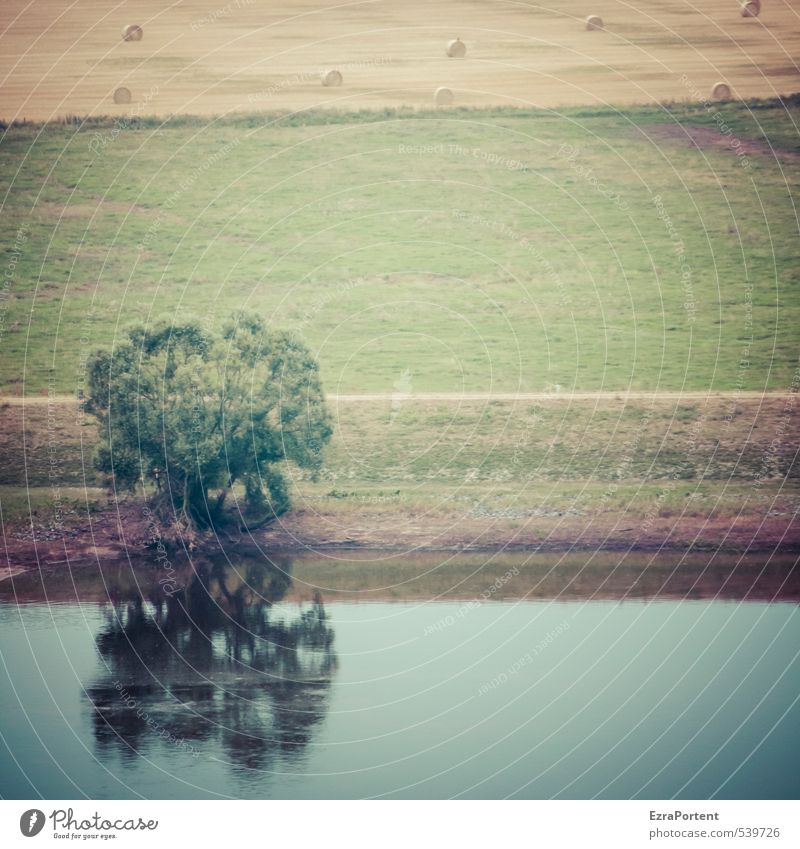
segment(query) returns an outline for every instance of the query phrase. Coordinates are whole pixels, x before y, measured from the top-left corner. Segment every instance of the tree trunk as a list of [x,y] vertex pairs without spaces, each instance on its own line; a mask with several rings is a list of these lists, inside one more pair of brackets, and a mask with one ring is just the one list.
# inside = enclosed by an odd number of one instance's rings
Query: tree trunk
[[213,506],[212,516],[215,524],[221,520],[222,516],[222,512],[229,489],[226,486],[218,495]]
[[183,509],[185,514],[196,529],[206,529],[211,523],[206,490],[197,477],[187,476],[184,488],[184,502]]

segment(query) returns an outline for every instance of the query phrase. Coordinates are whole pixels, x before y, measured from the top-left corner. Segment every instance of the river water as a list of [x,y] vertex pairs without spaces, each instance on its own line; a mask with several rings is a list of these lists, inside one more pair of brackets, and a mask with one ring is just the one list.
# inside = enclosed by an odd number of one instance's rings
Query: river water
[[0,795],[6,798],[601,798],[797,798],[800,793],[800,658],[800,585],[793,559],[622,556],[480,555],[274,557],[253,553],[178,564],[168,583],[153,564],[81,564],[17,576],[0,584]]

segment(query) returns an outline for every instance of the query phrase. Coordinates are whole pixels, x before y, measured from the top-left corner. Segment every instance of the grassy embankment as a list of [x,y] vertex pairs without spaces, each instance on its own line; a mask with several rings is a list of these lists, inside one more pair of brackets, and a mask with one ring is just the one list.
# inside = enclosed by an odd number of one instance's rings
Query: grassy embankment
[[[0,383],[5,394],[74,394],[82,387],[82,360],[93,347],[109,344],[130,323],[195,316],[210,325],[244,305],[301,334],[318,354],[329,393],[374,393],[580,390],[786,391],[797,367],[798,288],[796,194],[798,141],[796,104],[720,104],[725,121],[749,152],[744,158],[716,143],[697,149],[682,136],[679,124],[717,129],[714,115],[698,106],[538,113],[496,110],[351,115],[315,114],[280,120],[256,116],[216,122],[143,120],[120,131],[110,124],[11,127],[0,144],[5,260],[13,260],[1,338]],[[299,503],[337,512],[396,511],[503,511],[511,524],[545,512],[612,510],[643,517],[652,512],[794,510],[797,491],[792,482],[796,425],[784,399],[665,402],[407,402],[399,394],[394,401],[338,406],[336,439],[320,483],[298,482]],[[98,484],[86,466],[93,430],[68,423],[74,416],[59,401],[49,427],[46,410],[3,408],[3,513],[27,512],[29,497],[46,512],[54,488]]]

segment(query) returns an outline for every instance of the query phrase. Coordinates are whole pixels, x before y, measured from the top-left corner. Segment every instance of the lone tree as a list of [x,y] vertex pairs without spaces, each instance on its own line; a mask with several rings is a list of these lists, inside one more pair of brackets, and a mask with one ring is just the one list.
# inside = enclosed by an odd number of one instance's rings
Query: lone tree
[[285,460],[312,471],[320,467],[323,448],[332,434],[315,359],[304,344],[285,333],[268,331],[260,317],[242,312],[232,318],[218,335],[207,334],[195,323],[130,329],[125,341],[110,351],[95,351],[88,363],[88,394],[84,408],[99,419],[102,438],[94,459],[98,469],[112,476],[117,487],[132,489],[148,481],[155,486],[156,514],[165,522],[177,521],[187,529],[220,528],[237,515],[225,510],[225,501],[235,484],[244,485],[245,523],[251,530],[289,509],[288,487],[280,466]]

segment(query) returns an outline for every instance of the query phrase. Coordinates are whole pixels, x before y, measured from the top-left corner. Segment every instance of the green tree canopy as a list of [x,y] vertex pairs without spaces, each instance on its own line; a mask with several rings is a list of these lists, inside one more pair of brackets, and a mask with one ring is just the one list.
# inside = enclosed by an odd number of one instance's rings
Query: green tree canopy
[[93,353],[88,364],[88,393],[85,408],[99,418],[102,439],[94,459],[98,469],[111,475],[116,486],[131,489],[148,480],[156,486],[159,513],[165,521],[178,519],[184,526],[199,529],[223,525],[232,515],[223,505],[235,484],[243,485],[246,515],[266,520],[285,512],[289,506],[288,487],[280,466],[287,460],[305,469],[315,470],[320,466],[323,448],[331,435],[330,418],[326,409],[316,361],[305,345],[286,333],[269,331],[257,315],[242,313],[233,317],[219,334],[208,334],[196,322],[130,329],[123,344]]

